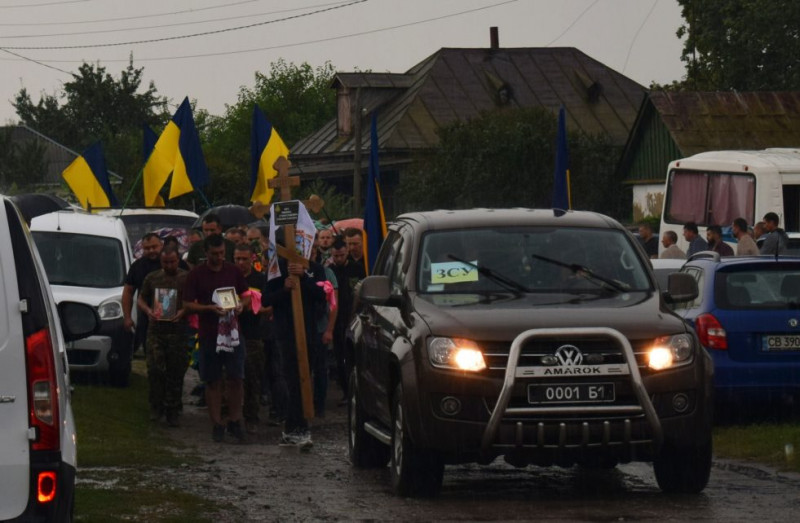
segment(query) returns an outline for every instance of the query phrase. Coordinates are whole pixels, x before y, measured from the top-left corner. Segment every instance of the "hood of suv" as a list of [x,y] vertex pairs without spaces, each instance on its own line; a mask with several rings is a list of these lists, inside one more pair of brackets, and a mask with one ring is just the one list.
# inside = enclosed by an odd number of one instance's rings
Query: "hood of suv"
[[57,303],[64,301],[72,301],[87,304],[96,307],[111,298],[121,299],[123,287],[101,288],[77,287],[73,286],[51,285],[51,289],[54,297]]
[[[653,293],[636,292],[623,295],[600,297],[578,301],[564,295],[534,295],[514,298],[510,295],[490,301],[481,296],[464,294],[418,295],[413,298],[413,307],[427,324],[434,335],[465,337],[475,339],[510,340],[523,331],[535,328],[608,327],[618,330],[630,339],[637,339],[684,332],[686,328],[682,320],[667,310],[661,308],[659,296]],[[653,318],[659,318],[661,322],[654,322]]]

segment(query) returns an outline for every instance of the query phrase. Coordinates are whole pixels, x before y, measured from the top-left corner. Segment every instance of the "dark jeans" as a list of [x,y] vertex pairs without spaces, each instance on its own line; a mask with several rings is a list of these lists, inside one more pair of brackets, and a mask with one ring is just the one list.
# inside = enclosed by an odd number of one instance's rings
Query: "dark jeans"
[[323,417],[325,413],[325,403],[327,395],[328,383],[327,353],[328,347],[322,345],[321,340],[315,344],[313,350],[309,345],[309,357],[311,364],[311,370],[313,377],[313,401],[316,417]]
[[[297,352],[295,346],[295,340],[278,337],[276,341],[283,359],[285,376],[288,394],[288,401],[285,425],[285,432],[289,433],[296,430],[308,430],[308,425],[307,420],[304,415],[303,409]],[[313,342],[309,344],[308,350],[309,356],[313,353]]]
[[333,345],[336,364],[337,381],[345,397],[348,397],[349,371],[347,365],[345,344],[345,340],[347,324],[344,322],[337,322],[334,329],[334,334]]
[[267,354],[268,382],[269,380],[271,395],[271,409],[276,417],[281,419],[286,417],[288,408],[288,398],[289,394],[286,380],[285,367],[283,353],[278,344],[272,337],[264,341]]

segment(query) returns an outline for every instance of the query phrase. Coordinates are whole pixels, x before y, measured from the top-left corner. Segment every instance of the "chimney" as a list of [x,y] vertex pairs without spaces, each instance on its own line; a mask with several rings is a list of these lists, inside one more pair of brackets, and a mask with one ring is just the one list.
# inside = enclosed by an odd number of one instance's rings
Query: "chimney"
[[494,50],[499,49],[499,38],[498,27],[494,26],[495,27],[490,27],[490,48]]

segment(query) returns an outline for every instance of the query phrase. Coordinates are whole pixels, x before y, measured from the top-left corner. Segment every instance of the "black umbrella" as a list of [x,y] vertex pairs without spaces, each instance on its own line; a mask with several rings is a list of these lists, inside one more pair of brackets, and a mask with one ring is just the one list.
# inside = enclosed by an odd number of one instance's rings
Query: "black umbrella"
[[17,206],[26,221],[30,224],[31,220],[35,217],[57,211],[71,208],[69,202],[57,196],[41,193],[30,193],[11,196],[11,199]]
[[233,226],[248,225],[258,219],[250,212],[249,208],[241,205],[227,204],[213,207],[203,212],[192,226],[199,229],[202,226],[203,218],[209,214],[213,213],[219,216],[224,231]]

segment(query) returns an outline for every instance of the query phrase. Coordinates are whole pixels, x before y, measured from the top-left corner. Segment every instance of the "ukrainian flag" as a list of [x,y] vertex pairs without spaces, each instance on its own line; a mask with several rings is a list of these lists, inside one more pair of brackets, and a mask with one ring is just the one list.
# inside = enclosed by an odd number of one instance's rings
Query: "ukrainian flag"
[[383,241],[387,234],[386,223],[380,188],[380,177],[378,155],[377,114],[373,111],[371,129],[371,145],[368,174],[364,221],[364,245],[366,269],[367,274],[371,274],[379,251]]
[[[143,162],[146,164],[158,140],[158,136],[146,122],[143,126]],[[165,203],[159,193],[156,198],[154,205],[156,207],[164,207]]]
[[571,195],[570,180],[569,159],[565,115],[565,110],[562,105],[559,111],[558,122],[556,152],[553,193],[553,209],[567,210],[571,209]]
[[172,199],[206,185],[208,181],[208,171],[201,148],[199,136],[194,121],[188,97],[186,97],[160,136],[145,165],[143,175],[146,207],[158,205],[158,193],[172,173],[169,198]]
[[276,160],[282,156],[288,158],[289,151],[280,136],[257,105],[254,105],[251,135],[251,186],[252,192],[251,199],[252,203],[258,201],[266,205],[270,203],[275,190],[268,187],[268,181],[276,176],[277,172],[273,166]]
[[62,172],[62,176],[84,209],[118,206],[118,202],[111,188],[102,148],[101,142],[98,141],[87,149],[79,156]]

